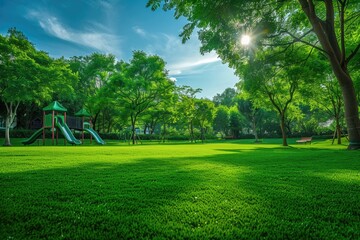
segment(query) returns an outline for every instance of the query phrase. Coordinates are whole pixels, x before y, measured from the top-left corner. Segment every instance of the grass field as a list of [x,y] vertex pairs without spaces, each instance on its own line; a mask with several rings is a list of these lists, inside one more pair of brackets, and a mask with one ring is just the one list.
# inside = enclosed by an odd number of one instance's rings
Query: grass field
[[281,140],[265,141],[261,144],[254,144],[249,140],[201,144],[189,144],[183,143],[169,144],[148,143],[130,147],[126,143],[110,142],[105,146],[28,146],[0,147],[0,239],[208,239],[360,239],[360,151],[347,151],[345,146],[333,146],[328,142],[316,142],[311,145],[293,145],[285,148],[280,145]]

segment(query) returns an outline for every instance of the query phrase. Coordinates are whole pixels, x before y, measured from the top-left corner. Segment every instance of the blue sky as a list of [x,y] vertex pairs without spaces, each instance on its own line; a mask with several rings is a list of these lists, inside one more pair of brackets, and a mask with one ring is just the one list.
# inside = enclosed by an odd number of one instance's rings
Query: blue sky
[[147,0],[0,0],[0,33],[5,35],[9,28],[14,27],[23,32],[38,49],[48,52],[51,57],[61,57],[84,56],[96,52],[113,54],[119,59],[127,61],[132,57],[132,50],[142,50],[150,54],[156,54],[163,58],[167,63],[166,67],[169,71],[170,77],[175,78],[177,85],[188,85],[194,88],[202,88],[203,90],[199,97],[206,97],[211,99],[218,93],[222,93],[225,88],[232,87],[239,80],[227,65],[222,64],[216,53],[210,53],[203,56],[199,52],[200,43],[195,34],[186,44],[182,44],[179,35],[184,24],[186,24],[186,19],[180,19],[176,20],[171,12],[165,12],[160,9],[154,12],[145,7]]

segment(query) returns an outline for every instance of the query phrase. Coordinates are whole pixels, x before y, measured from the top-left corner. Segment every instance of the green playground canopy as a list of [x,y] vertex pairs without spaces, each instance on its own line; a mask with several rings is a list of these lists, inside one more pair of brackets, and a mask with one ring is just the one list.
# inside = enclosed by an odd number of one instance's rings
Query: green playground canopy
[[85,109],[83,108],[80,110],[76,113],[75,112],[75,116],[82,117],[89,117],[93,116]]
[[47,106],[43,108],[43,111],[54,111],[65,112],[68,110],[62,106],[59,102],[55,101],[53,102]]

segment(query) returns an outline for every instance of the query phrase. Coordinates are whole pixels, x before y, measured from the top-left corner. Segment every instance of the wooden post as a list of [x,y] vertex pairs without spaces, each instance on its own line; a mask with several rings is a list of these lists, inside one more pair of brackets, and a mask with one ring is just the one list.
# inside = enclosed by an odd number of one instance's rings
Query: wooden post
[[[91,119],[89,119],[89,122],[90,128],[93,128]],[[92,134],[90,134],[90,143],[92,143]]]
[[[66,124],[66,112],[64,112],[64,124]],[[64,145],[66,145],[66,139],[64,135]]]
[[82,141],[84,144],[84,119],[85,119],[83,115],[82,117]]
[[45,111],[43,111],[43,145],[45,145]]
[[53,109],[52,114],[52,145],[54,145],[54,115],[55,113]]
[[[56,145],[58,145],[58,134],[59,136],[58,132],[59,132],[57,128],[56,133]],[[56,113],[56,116],[58,116],[58,113]]]

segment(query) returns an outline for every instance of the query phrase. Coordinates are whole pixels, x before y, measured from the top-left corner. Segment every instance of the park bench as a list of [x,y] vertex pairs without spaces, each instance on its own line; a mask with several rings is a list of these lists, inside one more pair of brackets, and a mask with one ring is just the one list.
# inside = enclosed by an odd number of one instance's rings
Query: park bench
[[309,142],[311,145],[312,139],[312,137],[301,137],[301,139],[296,141],[298,143],[305,143],[305,144]]

